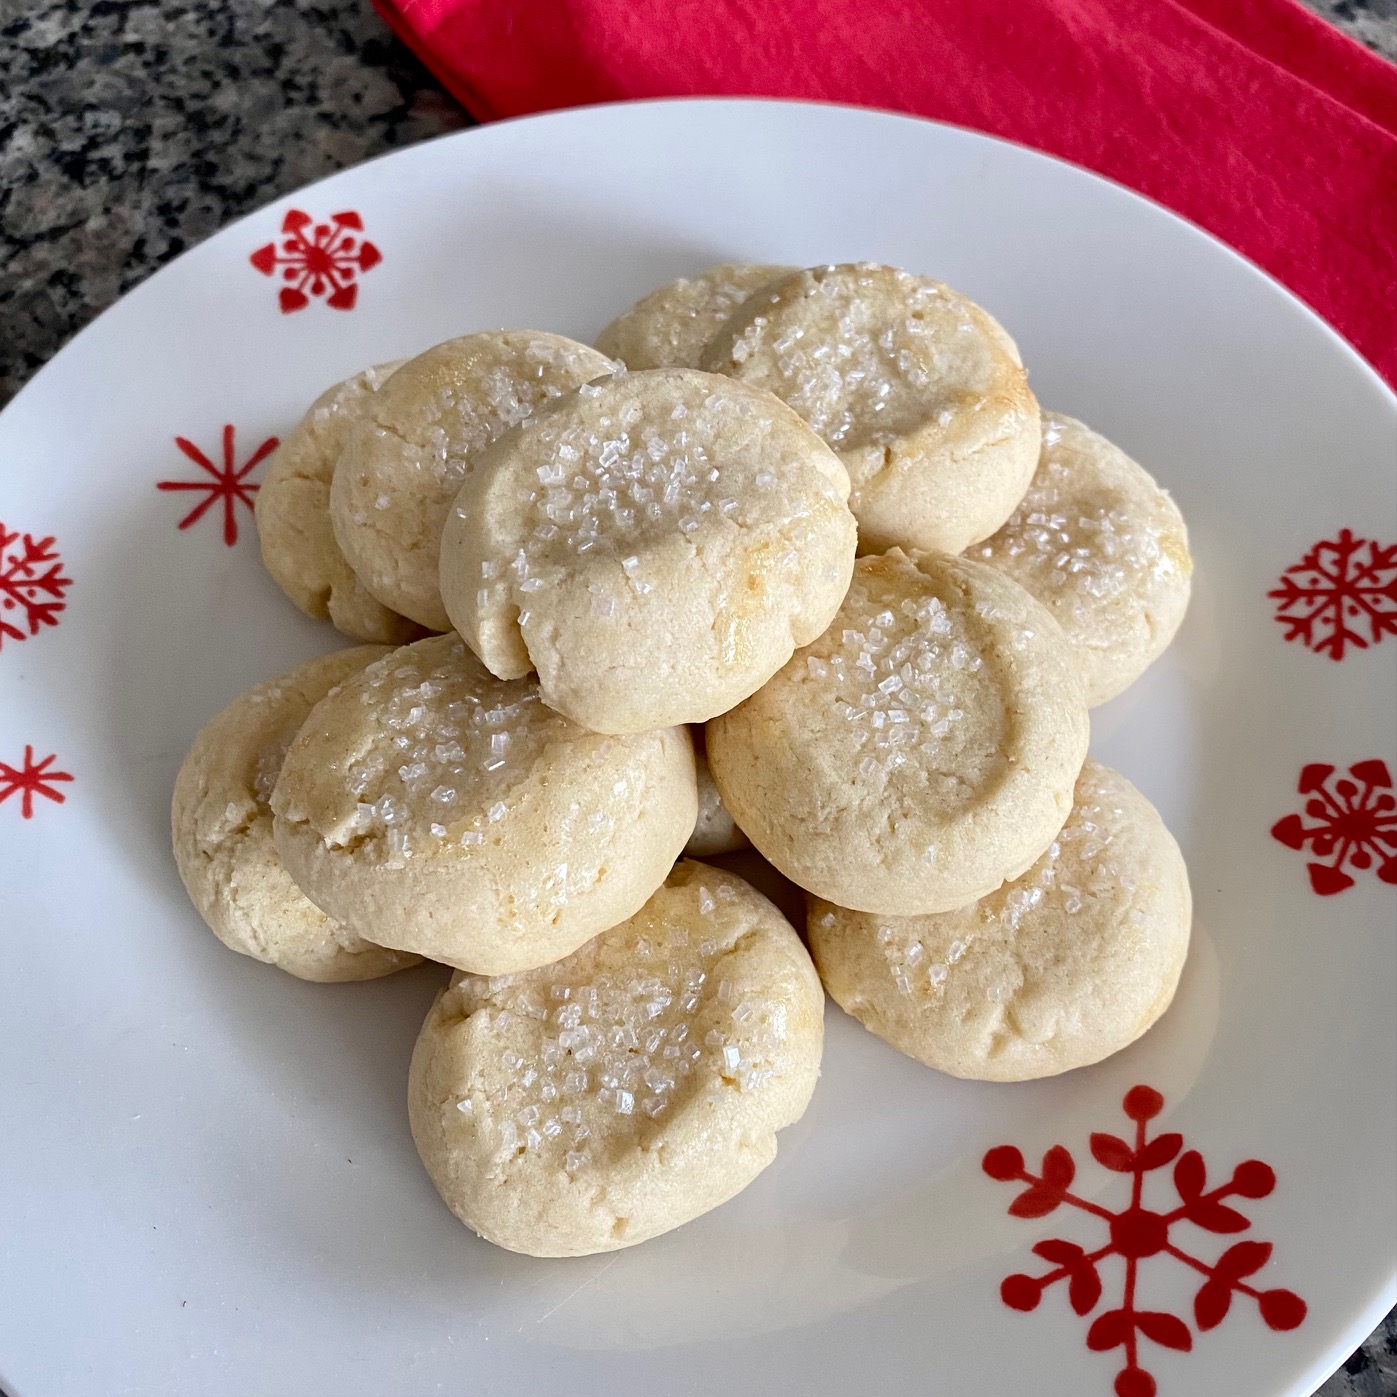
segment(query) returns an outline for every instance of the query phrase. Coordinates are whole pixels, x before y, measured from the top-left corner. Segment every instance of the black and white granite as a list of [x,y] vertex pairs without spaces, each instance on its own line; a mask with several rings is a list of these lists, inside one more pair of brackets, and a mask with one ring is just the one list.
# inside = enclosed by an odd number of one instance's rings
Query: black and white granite
[[288,191],[385,151],[472,123],[362,0],[70,0],[0,0],[0,404],[80,327],[159,266],[237,217]]
[[1371,49],[1397,63],[1397,0],[1306,0],[1308,7],[1350,34]]
[[[394,148],[472,123],[361,0],[0,0],[0,404],[78,329],[158,266],[247,211],[319,177]],[[1394,1397],[1397,1393],[1397,1320],[1392,1316],[1322,1389],[1322,1397]],[[1397,61],[1397,0],[1309,0],[1315,9],[1379,52]]]

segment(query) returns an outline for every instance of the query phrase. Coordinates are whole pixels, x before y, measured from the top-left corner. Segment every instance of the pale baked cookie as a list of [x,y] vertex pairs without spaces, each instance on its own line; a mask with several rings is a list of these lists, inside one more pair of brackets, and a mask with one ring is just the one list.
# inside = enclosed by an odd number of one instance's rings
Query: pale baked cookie
[[354,422],[360,418],[367,400],[404,361],[395,361],[370,368],[334,386],[318,397],[297,426],[284,438],[271,459],[255,499],[255,514],[263,562],[275,581],[300,610],[317,619],[329,619],[338,630],[355,639],[391,644],[407,643],[423,634],[419,626],[380,603],[367,591],[347,563],[335,539],[330,518],[329,496],[334,468]]
[[706,760],[702,726],[692,730],[695,743],[698,804],[698,818],[693,832],[683,851],[692,858],[704,858],[750,847],[750,841],[738,827],[723,803]]
[[1027,493],[1003,528],[968,554],[999,567],[1047,606],[1062,626],[1078,657],[1090,705],[1101,704],[1125,689],[1169,646],[1188,605],[1192,567],[1185,523],[1172,499],[1143,468],[1103,437],[1074,419],[1055,414],[1044,417],[1041,456]]
[[709,719],[754,692],[801,646],[818,636],[840,605],[852,567],[857,527],[846,506],[847,476],[837,457],[782,402],[740,383],[692,370],[674,369],[618,374],[548,406],[486,452],[463,486],[442,536],[441,593],[451,620],[493,673],[509,678],[536,669],[544,701],[589,729],[618,733]]
[[1186,956],[1191,930],[1191,894],[1183,856],[1153,806],[1120,773],[1088,759],[1078,780],[1072,813],[1048,850],[1023,876],[975,904],[938,915],[899,918],[852,912],[812,898],[807,925],[810,946],[825,985],[840,1006],[901,1052],[954,1076],[1011,1082],[1047,1076],[1099,1061],[1131,1044],[1159,1018],[1173,998]]
[[714,267],[693,278],[679,278],[651,292],[601,331],[595,345],[603,353],[626,364],[632,370],[679,367],[697,368],[702,350],[746,297],[778,278],[793,273],[796,268],[766,264],[728,263]]
[[685,860],[639,912],[558,963],[533,972],[490,979],[459,975],[436,1001],[418,1038],[409,1077],[409,1123],[422,1160],[448,1207],[481,1236],[510,1250],[538,1256],[580,1255],[630,1246],[695,1219],[744,1189],[776,1157],[776,1132],[801,1117],[818,1077],[823,1038],[823,995],[807,952],[793,928],[771,903],[735,875]]
[[863,263],[810,268],[773,283],[746,300],[701,355],[701,366],[767,390],[786,401],[841,455],[852,481],[850,505],[859,522],[861,552],[879,552],[893,545],[955,553],[993,533],[1013,511],[1033,475],[1040,441],[1039,412],[1014,343],[989,313],[942,284],[892,267]]
[[758,850],[793,882],[823,898],[858,910],[907,915],[961,907],[1022,873],[1042,853],[1067,817],[1088,741],[1087,708],[1072,651],[1051,614],[1016,584],[985,563],[897,549],[858,561],[849,594],[829,629],[749,700],[707,724],[707,757],[724,803]]
[[525,330],[474,333],[440,344],[409,361],[372,397],[346,443],[334,473],[330,504],[335,538],[352,568],[375,598],[433,631],[451,628],[438,591],[438,553],[442,527],[455,494],[478,454],[506,429],[525,419],[543,402],[613,370],[613,362],[587,346],[555,334]]
[[391,653],[315,707],[288,753],[272,798],[277,848],[300,887],[328,914],[381,942],[479,973],[499,974],[548,964],[636,911],[663,880],[694,828],[697,810],[692,743],[686,728],[661,729],[625,738],[607,738],[584,730],[544,706],[533,681],[495,679],[454,634],[430,638]]
[[199,732],[177,775],[172,804],[172,839],[177,869],[197,910],[221,941],[232,949],[311,981],[349,981],[379,977],[416,963],[420,957],[371,944],[329,918],[301,893],[282,863],[273,843],[273,817],[268,801],[286,751],[311,709],[334,688],[389,652],[378,645],[338,651],[305,664],[278,679],[257,686],[229,704]]

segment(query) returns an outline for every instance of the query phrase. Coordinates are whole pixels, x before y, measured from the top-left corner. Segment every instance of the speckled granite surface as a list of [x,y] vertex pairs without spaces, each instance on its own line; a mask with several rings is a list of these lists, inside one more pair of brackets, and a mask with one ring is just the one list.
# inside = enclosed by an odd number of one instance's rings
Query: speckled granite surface
[[160,265],[241,215],[305,183],[393,148],[472,123],[372,12],[367,0],[330,0],[321,4],[236,0],[0,0],[0,403],[7,398],[83,324]]
[[[360,0],[0,0],[0,404],[4,401],[83,324],[158,266],[247,211],[336,169],[471,122]],[[1321,1390],[1322,1397],[1393,1397],[1397,1392],[1397,1317],[1392,1316]],[[1314,8],[1372,48],[1397,61],[1397,0],[1309,0]]]

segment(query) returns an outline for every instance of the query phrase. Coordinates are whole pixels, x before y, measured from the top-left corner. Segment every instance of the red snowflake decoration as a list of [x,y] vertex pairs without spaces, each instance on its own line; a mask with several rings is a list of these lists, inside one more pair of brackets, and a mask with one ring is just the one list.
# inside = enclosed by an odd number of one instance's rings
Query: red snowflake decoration
[[358,291],[357,278],[381,262],[382,255],[373,243],[359,236],[364,228],[359,214],[350,210],[331,215],[329,222],[317,223],[303,211],[291,209],[283,217],[280,239],[259,248],[250,255],[251,264],[266,276],[275,276],[280,265],[283,283],[279,297],[282,313],[291,313],[305,308],[313,297],[324,297],[326,306],[347,311],[355,306]]
[[66,796],[51,783],[72,781],[74,776],[65,772],[50,769],[50,765],[56,758],[56,754],[51,754],[37,763],[33,761],[33,747],[26,744],[22,767],[16,768],[0,761],[0,805],[11,796],[19,792],[21,816],[25,819],[32,818],[34,797],[42,796],[61,805]]
[[[1125,1263],[1122,1304],[1097,1315],[1087,1332],[1087,1347],[1094,1351],[1124,1350],[1124,1365],[1113,1383],[1117,1397],[1155,1397],[1157,1382],[1139,1363],[1141,1338],[1177,1351],[1191,1351],[1194,1338],[1186,1321],[1168,1312],[1141,1310],[1135,1304],[1140,1262],[1167,1254],[1205,1278],[1193,1301],[1193,1319],[1200,1333],[1219,1326],[1237,1294],[1255,1301],[1266,1324],[1274,1330],[1292,1330],[1304,1320],[1308,1308],[1301,1298],[1286,1289],[1259,1290],[1248,1282],[1270,1260],[1272,1245],[1254,1241],[1235,1242],[1210,1265],[1173,1243],[1170,1229],[1182,1221],[1216,1234],[1235,1234],[1250,1228],[1250,1221],[1223,1201],[1232,1196],[1259,1200],[1272,1192],[1276,1181],[1271,1167],[1253,1159],[1236,1166],[1230,1181],[1208,1190],[1205,1162],[1196,1150],[1183,1151],[1183,1136],[1169,1132],[1147,1139],[1146,1124],[1161,1113],[1165,1098],[1148,1086],[1135,1086],[1124,1097],[1123,1110],[1136,1124],[1134,1145],[1112,1134],[1094,1133],[1090,1138],[1091,1154],[1106,1169],[1132,1177],[1129,1207],[1116,1213],[1069,1192],[1077,1170],[1071,1152],[1057,1144],[1045,1153],[1039,1175],[1028,1172],[1020,1149],[1006,1145],[990,1150],[983,1159],[983,1170],[995,1180],[1028,1184],[1009,1206],[1011,1216],[1041,1218],[1064,1204],[1100,1218],[1108,1225],[1108,1242],[1094,1251],[1060,1238],[1041,1241],[1032,1250],[1053,1268],[1038,1276],[1010,1275],[1000,1286],[1003,1302],[1018,1311],[1032,1311],[1052,1285],[1066,1281],[1068,1302],[1079,1317],[1092,1313],[1104,1293],[1100,1265],[1114,1255]],[[1164,1213],[1143,1207],[1144,1175],[1171,1164],[1178,1205]]]
[[1277,601],[1276,617],[1286,628],[1285,640],[1298,641],[1318,653],[1327,653],[1335,662],[1342,659],[1348,646],[1362,649],[1379,642],[1385,635],[1397,635],[1397,544],[1385,547],[1343,529],[1336,539],[1319,542],[1281,576],[1278,587],[1266,594]]
[[1272,826],[1271,835],[1290,849],[1301,851],[1308,844],[1317,861],[1307,865],[1313,891],[1325,897],[1353,887],[1355,879],[1344,867],[1365,870],[1375,866],[1378,879],[1397,884],[1397,801],[1392,793],[1393,783],[1387,764],[1380,760],[1369,760],[1350,765],[1347,776],[1331,782],[1336,767],[1318,762],[1303,767],[1298,784],[1299,794],[1309,796],[1303,812],[1317,823],[1309,825],[1301,814],[1289,814]]
[[8,531],[0,521],[0,648],[7,637],[18,642],[37,634],[43,626],[55,626],[66,605],[64,596],[73,579],[63,575],[63,566],[52,536],[36,540],[31,534]]
[[223,507],[223,540],[229,546],[234,546],[238,537],[236,506],[241,503],[251,510],[258,485],[246,478],[280,443],[277,437],[267,437],[243,465],[236,466],[234,426],[226,423],[222,432],[222,466],[218,466],[187,438],[177,436],[174,443],[185,456],[204,471],[212,479],[170,480],[157,482],[157,490],[202,492],[206,496],[178,523],[181,530],[190,527],[221,499]]

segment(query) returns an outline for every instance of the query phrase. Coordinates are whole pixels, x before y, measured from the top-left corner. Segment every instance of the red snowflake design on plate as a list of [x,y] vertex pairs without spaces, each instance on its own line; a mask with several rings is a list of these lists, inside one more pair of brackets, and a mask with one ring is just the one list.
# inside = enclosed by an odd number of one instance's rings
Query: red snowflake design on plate
[[1305,646],[1338,662],[1350,647],[1361,649],[1377,643],[1386,635],[1397,635],[1397,544],[1385,547],[1343,528],[1335,539],[1318,542],[1297,564],[1285,570],[1277,587],[1266,594],[1277,601],[1276,617],[1286,628],[1285,640],[1298,640]]
[[174,437],[176,447],[191,461],[208,474],[209,479],[159,481],[156,488],[163,491],[201,491],[205,496],[178,524],[181,531],[195,523],[216,503],[221,501],[223,508],[223,541],[232,547],[238,540],[237,504],[241,503],[251,510],[253,506],[253,497],[259,486],[246,478],[280,444],[277,437],[266,438],[241,467],[236,464],[234,425],[226,424],[222,432],[221,466],[216,464],[193,442],[181,436]]
[[[1325,897],[1353,887],[1355,879],[1344,867],[1361,870],[1374,869],[1382,882],[1397,883],[1397,801],[1393,794],[1393,780],[1385,762],[1374,759],[1350,765],[1347,775],[1334,780],[1335,766],[1321,763],[1308,764],[1301,770],[1297,792],[1308,797],[1303,814],[1289,814],[1272,826],[1271,835],[1288,848],[1301,852],[1308,844],[1315,860],[1307,865],[1313,891]],[[1306,824],[1306,815],[1316,823]]]
[[284,216],[279,239],[264,245],[249,255],[254,268],[271,278],[282,267],[279,300],[282,313],[292,313],[308,306],[312,297],[325,299],[325,305],[338,310],[350,310],[356,305],[359,277],[382,261],[382,255],[374,244],[360,236],[364,225],[358,213],[348,210],[331,215],[327,222],[318,223],[302,210],[290,209]]
[[[1200,1333],[1214,1329],[1225,1319],[1236,1295],[1255,1301],[1266,1324],[1274,1330],[1294,1329],[1306,1318],[1307,1304],[1288,1289],[1258,1290],[1247,1280],[1268,1264],[1272,1244],[1250,1240],[1234,1243],[1210,1264],[1173,1243],[1170,1230],[1181,1221],[1220,1235],[1247,1231],[1251,1222],[1224,1201],[1230,1197],[1263,1199],[1276,1187],[1273,1169],[1256,1159],[1238,1164],[1229,1181],[1209,1189],[1203,1156],[1196,1150],[1183,1151],[1184,1138],[1176,1132],[1147,1137],[1147,1123],[1161,1113],[1165,1099],[1149,1086],[1137,1085],[1124,1096],[1123,1111],[1135,1124],[1134,1144],[1111,1134],[1091,1134],[1091,1154],[1105,1169],[1132,1176],[1130,1204],[1116,1213],[1070,1192],[1077,1170],[1072,1154],[1059,1144],[1045,1152],[1039,1175],[1027,1171],[1021,1150],[1008,1144],[988,1151],[982,1166],[991,1179],[1028,1184],[1009,1206],[1011,1216],[1039,1219],[1065,1204],[1105,1221],[1109,1240],[1094,1251],[1061,1238],[1040,1240],[1032,1250],[1052,1268],[1036,1276],[1016,1273],[1001,1284],[1003,1303],[1019,1311],[1035,1310],[1048,1288],[1065,1281],[1071,1309],[1081,1317],[1093,1312],[1103,1296],[1101,1263],[1118,1256],[1125,1267],[1121,1305],[1098,1313],[1087,1332],[1087,1347],[1096,1352],[1124,1349],[1124,1365],[1113,1383],[1117,1397],[1155,1397],[1158,1383],[1140,1364],[1141,1339],[1185,1353],[1192,1350],[1193,1335],[1186,1321],[1173,1314],[1136,1308],[1137,1277],[1142,1261],[1166,1254],[1205,1278],[1193,1301],[1193,1319]],[[1145,1175],[1171,1165],[1178,1204],[1164,1213],[1145,1208],[1143,1200]]]
[[22,767],[15,768],[0,760],[0,805],[17,792],[20,796],[20,812],[24,819],[32,819],[34,798],[39,795],[61,805],[66,797],[53,783],[73,781],[74,777],[68,773],[50,768],[57,754],[51,754],[35,764],[32,745],[26,745]]
[[73,580],[63,575],[63,565],[52,536],[36,539],[30,534],[11,531],[0,521],[0,649],[6,640],[22,641],[37,634],[43,626],[56,626],[66,605],[64,597]]

